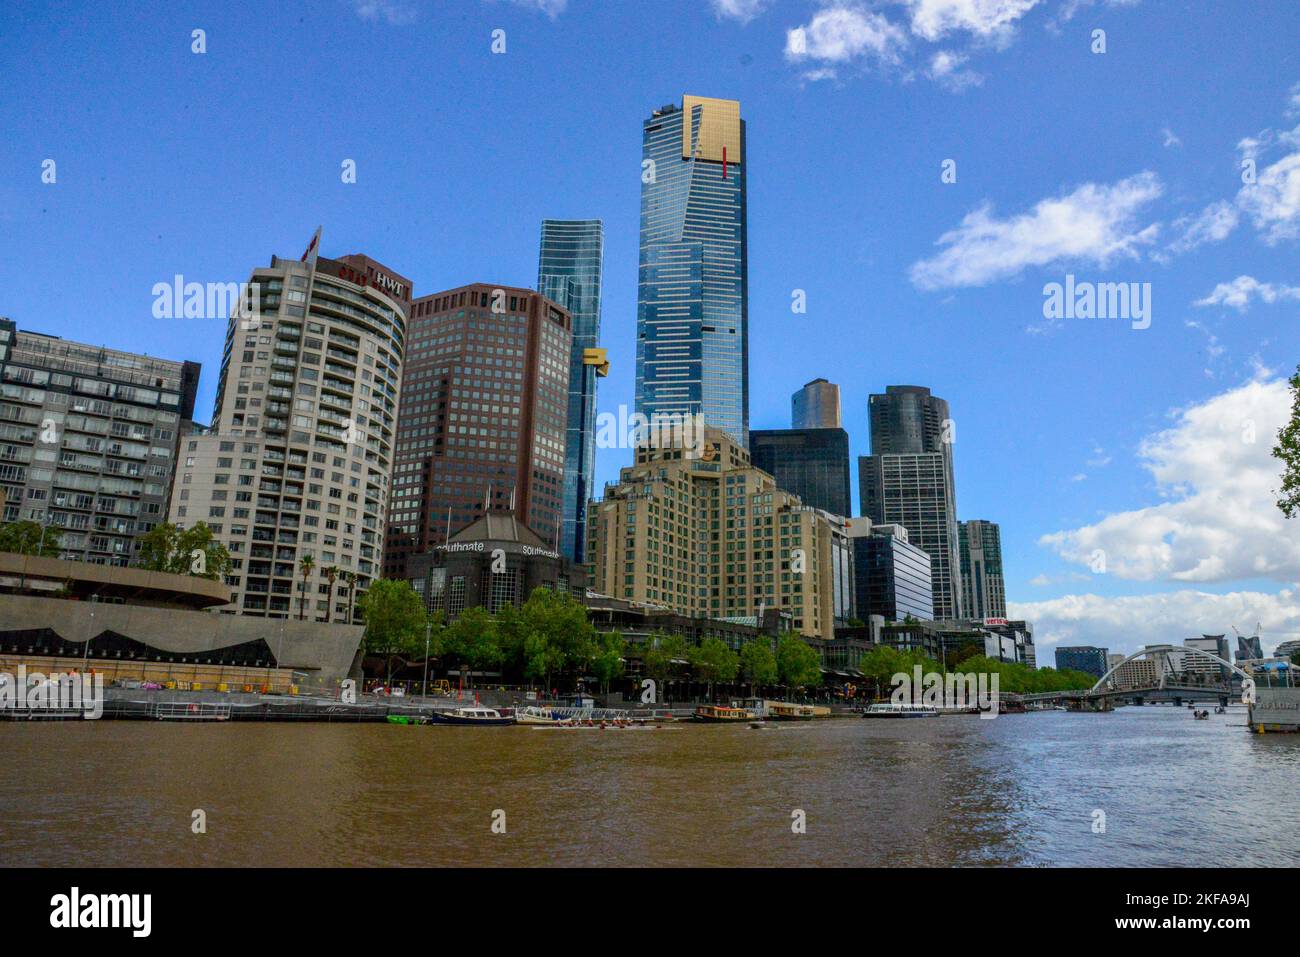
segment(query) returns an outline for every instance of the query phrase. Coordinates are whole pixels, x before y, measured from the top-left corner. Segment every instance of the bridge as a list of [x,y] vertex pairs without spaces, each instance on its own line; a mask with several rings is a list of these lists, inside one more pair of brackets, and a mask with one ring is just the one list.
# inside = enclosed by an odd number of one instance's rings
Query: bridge
[[[1225,707],[1234,694],[1230,680],[1213,682],[1191,681],[1186,671],[1175,671],[1170,660],[1171,652],[1183,657],[1196,656],[1226,668],[1246,681],[1254,681],[1247,672],[1212,653],[1196,648],[1164,644],[1148,646],[1126,657],[1106,671],[1090,689],[1020,695],[1027,706],[1060,704],[1080,710],[1108,710],[1118,700],[1132,700],[1139,704],[1150,702],[1166,702],[1180,705],[1185,701],[1216,701]],[[1111,679],[1125,664],[1148,656],[1156,662],[1156,679],[1139,685],[1119,685]]]

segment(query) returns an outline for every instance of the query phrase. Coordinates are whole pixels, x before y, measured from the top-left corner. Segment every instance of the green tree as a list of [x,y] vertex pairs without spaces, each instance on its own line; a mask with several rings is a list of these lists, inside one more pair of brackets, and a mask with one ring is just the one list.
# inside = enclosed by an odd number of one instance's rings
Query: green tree
[[446,656],[460,665],[475,670],[485,670],[500,663],[501,651],[497,634],[496,623],[491,615],[481,605],[464,610],[446,630],[442,638]]
[[648,636],[640,651],[644,674],[662,686],[676,669],[675,661],[687,658],[686,640],[680,634],[670,634],[661,630],[657,630]]
[[186,530],[171,523],[161,523],[138,538],[137,566],[150,570],[218,580],[228,572],[231,566],[230,556],[226,548],[214,539],[212,531],[205,522],[199,522]]
[[36,555],[43,557],[58,557],[60,549],[59,545],[62,533],[58,528],[42,526],[36,522],[24,520],[0,526],[0,552]]
[[521,628],[524,638],[525,675],[531,680],[542,679],[549,690],[553,675],[569,670],[586,669],[594,656],[596,645],[596,633],[588,618],[586,608],[567,593],[539,587],[534,590],[520,610]]
[[878,700],[885,696],[885,689],[892,687],[893,675],[907,671],[907,665],[904,656],[898,650],[888,646],[878,645],[863,655],[858,664],[858,668],[873,684],[873,698]]
[[326,624],[331,623],[333,610],[334,594],[334,585],[341,571],[339,567],[335,565],[331,565],[323,569],[323,573],[327,579],[328,584],[327,601],[327,611]]
[[596,676],[604,693],[608,693],[611,682],[624,674],[625,668],[624,656],[626,652],[626,642],[620,633],[614,632],[599,635],[595,655],[592,660],[592,669]]
[[739,657],[719,638],[706,638],[697,646],[690,649],[688,657],[693,667],[696,677],[707,682],[708,688],[708,697],[712,699],[714,682],[726,683],[734,680],[739,668]]
[[408,657],[423,653],[427,617],[423,603],[408,581],[382,579],[373,582],[360,599],[359,606],[366,623],[363,644],[366,653],[386,658],[387,675],[391,678],[393,659]]
[[1281,477],[1281,487],[1277,504],[1279,508],[1287,518],[1294,518],[1300,510],[1300,366],[1289,380],[1292,399],[1292,407],[1289,419],[1278,432],[1276,445],[1272,451],[1273,456],[1280,460],[1283,466]]
[[780,638],[776,655],[779,676],[782,683],[793,689],[819,686],[822,678],[819,657],[816,651],[800,638],[788,635]]
[[305,606],[307,601],[308,587],[310,575],[315,565],[315,559],[309,554],[302,556],[299,562],[299,567],[302,574],[302,584],[300,590],[300,606],[299,621],[303,620],[305,612]]
[[739,654],[739,662],[742,674],[750,686],[751,695],[757,695],[757,687],[775,684],[778,678],[778,672],[776,658],[769,646],[767,639],[750,640],[743,645]]

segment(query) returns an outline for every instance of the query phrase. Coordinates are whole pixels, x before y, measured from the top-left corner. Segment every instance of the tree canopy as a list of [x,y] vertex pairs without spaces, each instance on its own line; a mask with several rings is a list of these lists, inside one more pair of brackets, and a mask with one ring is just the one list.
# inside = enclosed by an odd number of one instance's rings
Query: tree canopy
[[214,539],[212,530],[202,521],[186,530],[171,523],[161,523],[137,538],[139,547],[136,562],[137,566],[150,570],[218,580],[229,571],[231,564],[230,556],[224,545]]
[[25,520],[0,526],[0,552],[36,555],[43,557],[58,557],[60,549],[61,530],[55,527],[44,527],[33,521]]
[[1280,430],[1277,437],[1277,444],[1271,453],[1282,462],[1283,468],[1277,505],[1287,518],[1294,518],[1300,511],[1300,366],[1289,380],[1292,396],[1292,407],[1289,419]]

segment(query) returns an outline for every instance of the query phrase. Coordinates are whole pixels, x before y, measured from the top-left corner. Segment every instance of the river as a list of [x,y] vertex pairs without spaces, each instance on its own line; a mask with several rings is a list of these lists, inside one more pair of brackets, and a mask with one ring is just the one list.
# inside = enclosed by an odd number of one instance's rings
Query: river
[[[962,865],[1202,866],[1300,864],[1300,849],[1291,835],[1300,811],[1300,736],[1248,734],[1243,708],[1196,722],[1185,708],[1147,706],[1103,714],[1046,713],[891,721],[847,719],[764,727],[677,724],[654,730],[563,731],[529,728],[410,727],[364,724],[197,724],[126,722],[0,723],[0,863],[7,865],[282,865],[286,866],[411,865],[704,865],[929,866]],[[202,811],[207,833],[193,833],[194,811]]]

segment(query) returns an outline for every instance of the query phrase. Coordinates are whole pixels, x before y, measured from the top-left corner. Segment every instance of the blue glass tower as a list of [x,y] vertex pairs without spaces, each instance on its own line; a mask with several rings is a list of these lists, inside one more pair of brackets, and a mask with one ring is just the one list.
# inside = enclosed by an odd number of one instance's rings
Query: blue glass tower
[[583,562],[586,538],[585,511],[593,492],[596,397],[596,367],[583,363],[584,349],[595,348],[599,339],[603,250],[603,226],[600,220],[544,220],[542,224],[539,263],[538,292],[571,312],[573,329],[567,414],[566,444],[560,549],[572,561]]
[[643,125],[643,148],[635,408],[652,421],[658,415],[702,415],[707,424],[730,433],[739,443],[748,446],[747,233],[745,127],[738,102],[685,95],[681,107],[669,105],[656,109]]

